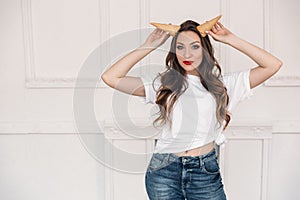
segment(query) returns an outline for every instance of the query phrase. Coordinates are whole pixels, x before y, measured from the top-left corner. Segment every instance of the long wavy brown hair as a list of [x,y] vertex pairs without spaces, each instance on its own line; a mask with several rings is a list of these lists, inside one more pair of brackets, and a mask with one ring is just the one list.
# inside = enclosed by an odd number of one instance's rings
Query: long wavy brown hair
[[[179,34],[184,31],[193,31],[199,36],[201,43],[203,54],[202,62],[196,69],[199,75],[201,83],[209,93],[210,92],[215,99],[216,103],[216,117],[220,128],[225,119],[226,123],[223,129],[224,131],[228,125],[231,118],[230,113],[227,109],[229,98],[226,88],[220,78],[222,79],[221,68],[214,56],[214,50],[208,36],[202,37],[197,29],[198,23],[191,20],[188,20],[180,25],[180,28],[172,40],[170,50],[166,58],[165,65],[166,63],[166,70],[158,75],[155,79],[160,78],[161,85],[156,92],[156,102],[159,106],[159,116],[154,120],[153,125],[156,127],[168,124],[170,128],[172,124],[171,114],[174,104],[180,95],[184,93],[188,86],[185,70],[181,66],[178,61],[176,54],[176,43]],[[152,86],[154,87],[154,79]]]

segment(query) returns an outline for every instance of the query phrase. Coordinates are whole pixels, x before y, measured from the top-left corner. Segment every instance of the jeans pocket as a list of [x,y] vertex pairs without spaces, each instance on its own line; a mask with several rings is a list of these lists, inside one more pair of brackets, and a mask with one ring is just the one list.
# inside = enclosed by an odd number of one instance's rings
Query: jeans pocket
[[218,174],[220,169],[219,166],[218,162],[216,157],[213,158],[208,160],[205,160],[203,166],[203,171],[208,174]]
[[153,154],[153,155],[149,163],[147,170],[147,172],[151,172],[156,171],[163,168],[169,164],[168,160],[169,160],[167,155],[159,154]]

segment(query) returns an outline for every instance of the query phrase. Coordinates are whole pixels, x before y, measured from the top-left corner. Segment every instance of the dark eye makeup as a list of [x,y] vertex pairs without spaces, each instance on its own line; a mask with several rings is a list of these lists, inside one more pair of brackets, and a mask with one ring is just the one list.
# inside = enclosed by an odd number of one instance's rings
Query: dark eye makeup
[[[179,50],[183,49],[184,47],[182,45],[178,45],[175,47]],[[192,47],[193,49],[197,49],[201,47],[198,45],[193,45]]]

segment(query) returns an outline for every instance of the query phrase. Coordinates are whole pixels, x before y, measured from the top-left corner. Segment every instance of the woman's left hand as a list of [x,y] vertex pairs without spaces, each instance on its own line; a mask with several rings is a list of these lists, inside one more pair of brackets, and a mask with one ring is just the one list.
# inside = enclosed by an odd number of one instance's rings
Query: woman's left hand
[[229,43],[230,39],[235,35],[231,32],[226,28],[219,22],[217,22],[210,31],[207,31],[208,34],[213,37],[214,40],[224,43]]

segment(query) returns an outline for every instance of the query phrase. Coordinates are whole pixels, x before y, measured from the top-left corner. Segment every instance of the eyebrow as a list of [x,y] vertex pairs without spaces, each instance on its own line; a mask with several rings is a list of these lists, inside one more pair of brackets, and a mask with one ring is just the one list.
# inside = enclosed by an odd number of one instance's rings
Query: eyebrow
[[[191,45],[195,43],[201,43],[199,41],[195,41],[189,44]],[[180,44],[182,44],[184,43],[178,42],[176,43]]]

